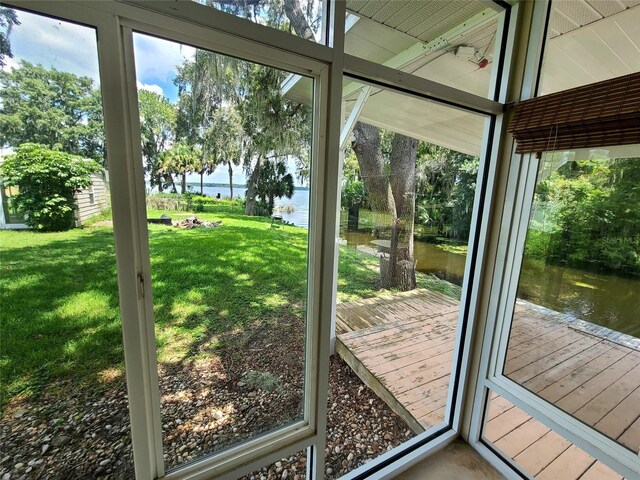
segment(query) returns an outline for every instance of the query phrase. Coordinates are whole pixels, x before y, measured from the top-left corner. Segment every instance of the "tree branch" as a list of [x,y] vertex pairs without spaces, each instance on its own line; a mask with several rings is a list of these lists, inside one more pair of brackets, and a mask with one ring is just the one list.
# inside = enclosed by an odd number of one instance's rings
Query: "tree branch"
[[305,15],[298,2],[298,0],[284,0],[284,7],[286,15],[297,35],[308,40],[312,40],[315,41],[315,36],[306,19]]

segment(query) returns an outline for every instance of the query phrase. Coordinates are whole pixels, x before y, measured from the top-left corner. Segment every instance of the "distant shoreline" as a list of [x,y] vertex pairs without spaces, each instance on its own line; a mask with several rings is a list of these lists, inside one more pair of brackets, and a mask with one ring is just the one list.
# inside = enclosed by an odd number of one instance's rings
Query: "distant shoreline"
[[[230,184],[220,183],[207,183],[203,183],[203,187],[214,188],[228,188]],[[187,186],[200,188],[200,182],[187,182]],[[233,188],[246,189],[247,185],[233,184]],[[309,187],[301,186],[294,186],[295,190],[309,190]]]

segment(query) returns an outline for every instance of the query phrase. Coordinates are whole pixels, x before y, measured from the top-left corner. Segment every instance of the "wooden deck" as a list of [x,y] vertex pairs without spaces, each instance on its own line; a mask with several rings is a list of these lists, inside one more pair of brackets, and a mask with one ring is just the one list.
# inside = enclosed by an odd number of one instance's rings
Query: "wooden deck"
[[557,433],[551,430],[500,396],[493,394],[488,407],[486,424],[483,434],[485,438],[491,442],[505,455],[510,458],[526,472],[536,479],[543,480],[622,480],[622,476],[592,457]]
[[[424,290],[415,291],[338,305],[336,350],[367,385],[371,388],[417,433],[443,422],[458,319],[458,303],[444,295]],[[640,449],[640,352],[611,340],[587,333],[571,326],[557,313],[519,303],[516,307],[504,374],[635,452]]]
[[337,305],[336,329],[337,333],[336,350],[365,383],[377,393],[417,433],[443,421],[457,325],[458,303],[444,295],[423,290],[409,292]]

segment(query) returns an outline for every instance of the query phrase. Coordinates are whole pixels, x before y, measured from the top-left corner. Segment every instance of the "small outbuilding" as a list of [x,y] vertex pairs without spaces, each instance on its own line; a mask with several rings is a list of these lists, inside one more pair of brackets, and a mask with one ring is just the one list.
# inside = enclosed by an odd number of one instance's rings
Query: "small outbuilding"
[[[76,210],[75,214],[76,218],[76,226],[81,226],[87,219],[100,213],[108,206],[108,186],[107,175],[105,171],[91,175],[92,185],[77,193],[75,197]],[[24,229],[28,228],[24,221],[24,217],[17,212],[13,206],[11,199],[17,192],[17,187],[6,186],[2,185],[0,189],[1,202],[0,215],[0,229]]]

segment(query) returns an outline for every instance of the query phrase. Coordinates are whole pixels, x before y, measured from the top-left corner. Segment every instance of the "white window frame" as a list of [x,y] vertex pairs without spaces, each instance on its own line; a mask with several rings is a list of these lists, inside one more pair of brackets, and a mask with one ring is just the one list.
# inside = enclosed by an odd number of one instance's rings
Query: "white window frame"
[[[484,247],[490,219],[487,200],[493,198],[493,187],[490,180],[497,167],[499,139],[495,133],[501,131],[504,105],[498,101],[478,96],[420,77],[412,75],[357,57],[344,54],[344,74],[361,83],[384,88],[389,91],[412,95],[422,99],[445,103],[452,107],[487,115],[481,156],[483,168],[479,171],[478,186],[474,200],[474,211],[471,229],[472,233],[469,242],[469,251],[475,253],[467,256],[454,355],[454,360],[449,388],[445,421],[343,476],[340,480],[381,479],[391,478],[445,446],[459,435],[461,429],[463,404],[466,392],[467,372],[471,357],[470,353],[476,320],[475,315],[480,284],[476,279],[481,278],[486,267],[484,259]],[[514,46],[512,39],[515,27],[510,27],[503,42],[502,28],[508,13],[512,26],[519,10],[513,7],[501,18],[495,47],[498,52],[504,51],[504,66],[508,67]],[[497,99],[504,97],[503,90],[507,88],[507,76],[502,74],[499,91],[494,92]],[[498,87],[496,68],[492,86]],[[337,281],[334,276],[334,289]]]
[[[526,237],[535,189],[539,160],[534,154],[518,155],[513,152],[513,139],[507,139],[502,146],[502,182],[503,198],[499,203],[501,214],[492,229],[490,245],[496,257],[490,291],[485,292],[483,308],[487,311],[484,339],[475,346],[480,353],[474,400],[466,406],[469,419],[464,432],[470,443],[508,478],[518,479],[529,476],[511,459],[507,458],[488,442],[482,439],[482,430],[491,391],[497,393],[592,456],[627,478],[637,478],[640,474],[640,456],[634,453],[508,378],[502,372],[505,361]],[[507,96],[513,100],[532,98],[537,90],[551,3],[545,0],[528,5],[521,21],[520,36],[521,51],[527,50],[525,63],[513,72],[518,78],[510,83],[517,88]]]
[[[495,181],[505,157],[505,108],[515,73],[524,68],[516,61],[516,51],[524,45],[515,42],[520,5],[516,4],[499,24],[495,59],[504,54],[503,66],[492,71],[493,100],[481,97],[344,53],[345,1],[329,1],[326,45],[318,44],[186,0],[101,2],[10,0],[9,5],[97,28],[107,144],[110,160],[112,198],[125,355],[126,359],[136,477],[140,479],[167,478],[236,478],[268,463],[308,447],[308,478],[323,478],[329,359],[333,298],[336,286],[336,215],[339,198],[339,156],[343,74],[399,92],[445,103],[489,115],[483,141],[484,162],[475,199],[470,250],[474,252],[467,260],[460,321],[445,422],[345,476],[344,478],[390,478],[453,440],[469,423],[469,406],[475,390],[466,387],[479,376],[477,323],[484,321],[485,293],[481,279],[490,278],[495,255],[492,246],[496,221],[491,214],[502,193],[502,185]],[[308,331],[305,420],[167,473],[164,472],[148,246],[144,197],[144,175],[140,158],[138,110],[131,34],[135,30],[315,77],[314,113],[315,149],[314,176],[318,185],[311,200],[310,214]]]

